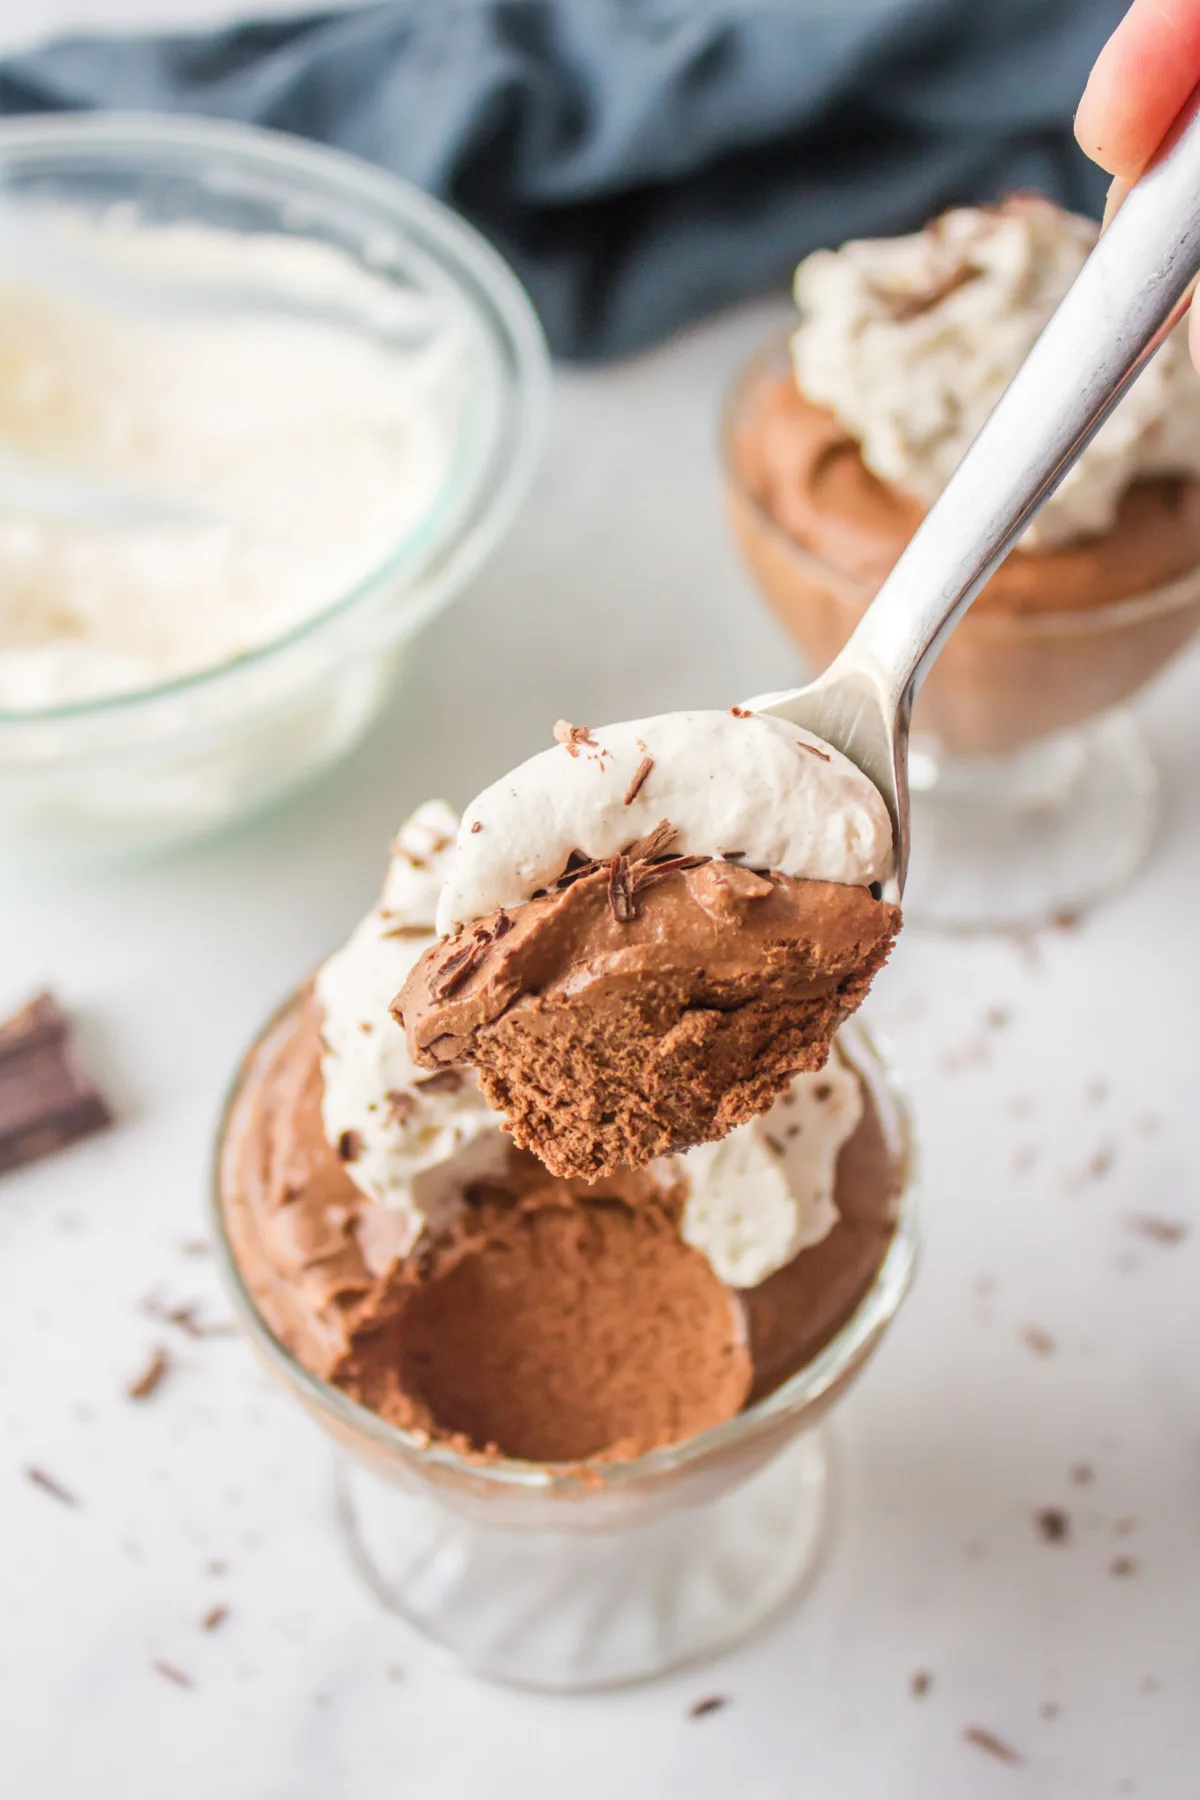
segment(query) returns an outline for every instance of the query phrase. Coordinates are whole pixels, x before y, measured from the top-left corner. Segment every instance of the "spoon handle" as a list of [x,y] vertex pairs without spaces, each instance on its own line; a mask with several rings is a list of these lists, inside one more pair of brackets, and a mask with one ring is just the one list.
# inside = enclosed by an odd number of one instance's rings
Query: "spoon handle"
[[1200,265],[1200,89],[1196,87],[1150,166],[1126,198],[1020,368],[826,676],[823,687],[852,672],[869,672],[901,718],[906,718],[912,698],[952,628],[1014,543],[1037,506],[1053,491],[1170,330]]

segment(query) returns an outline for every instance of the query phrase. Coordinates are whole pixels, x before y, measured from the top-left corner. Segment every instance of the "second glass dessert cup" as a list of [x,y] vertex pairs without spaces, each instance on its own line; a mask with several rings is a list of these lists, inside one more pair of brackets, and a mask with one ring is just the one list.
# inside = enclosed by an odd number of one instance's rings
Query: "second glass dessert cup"
[[[948,928],[989,928],[1035,923],[1079,910],[1130,880],[1151,844],[1157,812],[1157,775],[1140,731],[1124,705],[1184,648],[1200,628],[1200,567],[1153,591],[1095,607],[1025,612],[972,609],[957,626],[920,691],[914,714],[910,761],[913,849],[904,905],[906,918]],[[798,544],[775,520],[743,478],[735,443],[761,394],[791,370],[786,339],[758,354],[735,380],[726,403],[722,427],[722,458],[727,504],[736,539],[756,584],[815,672],[825,669],[842,647],[874,595],[864,583]]]
[[843,1326],[812,1361],[769,1395],[719,1426],[631,1461],[564,1467],[465,1455],[391,1425],[300,1365],[264,1320],[238,1268],[226,1227],[222,1194],[223,1147],[236,1126],[243,1081],[288,1018],[293,1001],[272,1021],[248,1057],[221,1122],[214,1187],[214,1229],[223,1272],[244,1327],[260,1355],[337,1445],[338,1516],[353,1562],[372,1590],[435,1650],[482,1677],[542,1690],[579,1691],[641,1680],[730,1646],[791,1598],[814,1571],[826,1541],[830,1510],[829,1451],[820,1424],[875,1350],[910,1284],[918,1246],[911,1118],[886,1062],[860,1025],[844,1028],[839,1041],[874,1098],[897,1173],[896,1229],[871,1285]]

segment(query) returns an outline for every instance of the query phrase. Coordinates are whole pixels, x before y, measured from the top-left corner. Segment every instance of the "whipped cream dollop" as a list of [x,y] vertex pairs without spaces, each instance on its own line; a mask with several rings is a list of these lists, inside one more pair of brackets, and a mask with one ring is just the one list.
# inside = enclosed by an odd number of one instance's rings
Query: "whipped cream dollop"
[[697,1146],[677,1160],[688,1186],[682,1225],[683,1238],[706,1256],[718,1277],[733,1288],[752,1288],[826,1236],[840,1217],[834,1199],[838,1154],[862,1118],[864,1108],[861,1081],[834,1047],[824,1070],[796,1076],[767,1112],[738,1127],[722,1140]]
[[388,1014],[389,1003],[424,950],[435,941],[434,913],[458,819],[443,801],[419,807],[398,833],[380,901],[318,973],[314,989],[322,1012],[322,1119],[326,1137],[344,1161],[348,1175],[366,1196],[405,1218],[398,1254],[407,1254],[426,1227],[437,1228],[457,1202],[464,1184],[503,1173],[509,1145],[498,1116],[483,1101],[472,1069],[452,1069],[429,1075],[410,1061],[403,1031]]
[[[409,1059],[404,1034],[387,1009],[416,960],[435,939],[433,914],[459,820],[443,801],[420,806],[396,837],[381,900],[318,973],[314,989],[322,1012],[322,1128],[357,1188],[388,1212],[387,1257],[407,1255],[425,1232],[447,1224],[467,1184],[503,1175],[511,1142],[467,1067],[427,1074]],[[798,1075],[765,1115],[735,1129],[727,1138],[651,1165],[665,1190],[683,1182],[686,1193],[681,1231],[685,1240],[707,1257],[717,1276],[732,1287],[752,1287],[826,1235],[838,1218],[833,1196],[838,1153],[862,1115],[861,1081],[835,1049],[823,1071]]]
[[360,266],[335,246],[300,237],[234,233],[197,225],[152,226],[118,214],[102,221],[0,208],[0,710],[34,710],[152,686],[226,661],[274,640],[346,596],[381,567],[432,513],[454,466],[468,394],[469,342],[449,309]]
[[791,877],[865,886],[886,878],[892,867],[892,831],[886,808],[873,783],[839,751],[783,719],[735,710],[682,712],[590,729],[559,722],[556,746],[531,758],[480,794],[466,810],[438,906],[436,925],[441,936],[499,909],[518,906],[561,876],[572,852],[597,860],[614,856],[666,819],[675,830],[672,855],[729,855],[746,867],[776,870]]
[[[802,319],[791,340],[797,385],[808,399],[832,411],[860,445],[864,462],[875,475],[929,505],[936,499],[1085,261],[1097,238],[1098,226],[1035,196],[1016,196],[997,207],[953,209],[913,236],[849,242],[837,251],[818,251],[799,264],[794,291]],[[1123,491],[1139,476],[1200,472],[1200,382],[1190,363],[1185,324],[1174,331],[1024,533],[1025,548],[1051,548],[1110,529]]]

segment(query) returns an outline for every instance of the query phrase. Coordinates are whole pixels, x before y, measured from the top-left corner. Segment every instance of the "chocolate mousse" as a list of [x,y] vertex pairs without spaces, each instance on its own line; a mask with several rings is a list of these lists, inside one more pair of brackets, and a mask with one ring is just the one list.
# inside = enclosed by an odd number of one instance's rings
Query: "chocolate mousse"
[[[1016,196],[998,207],[957,208],[910,237],[855,242],[808,257],[796,272],[799,321],[786,352],[763,357],[741,378],[728,409],[725,442],[728,504],[737,538],[763,594],[817,670],[838,653],[1073,280],[1095,241],[1096,226],[1033,196]],[[914,724],[958,755],[1007,753],[1119,705],[1160,670],[1200,626],[1200,392],[1181,329],[1170,336],[959,623],[917,699]]]
[[407,1254],[398,1215],[362,1194],[322,1127],[321,1011],[309,989],[281,1015],[247,1062],[228,1121],[219,1171],[225,1230],[245,1288],[268,1327],[301,1364],[389,1422],[469,1453],[555,1463],[631,1458],[725,1420],[802,1368],[847,1320],[873,1280],[894,1232],[899,1170],[865,1085],[861,1117],[837,1158],[832,1229],[754,1287],[732,1289],[680,1234],[687,1176],[630,1172],[594,1185],[556,1180],[509,1143],[501,1177],[467,1185],[455,1220]]
[[472,802],[452,853],[436,920],[443,938],[422,955],[394,1001],[413,1061],[432,1071],[468,1063],[513,1137],[559,1176],[593,1179],[717,1138],[768,1107],[794,1074],[822,1067],[835,1030],[862,1000],[900,925],[899,909],[878,896],[892,863],[891,825],[881,796],[843,755],[787,721],[736,707],[726,712],[678,714],[596,728],[564,726],[556,746],[515,769]]
[[632,1458],[722,1422],[803,1367],[847,1320],[872,1284],[893,1235],[902,1170],[867,1081],[839,1047],[820,1073],[795,1076],[766,1112],[713,1143],[593,1182],[559,1179],[513,1142],[466,1067],[421,1071],[386,1005],[404,973],[434,941],[431,899],[452,865],[453,814],[436,803],[419,810],[398,835],[381,901],[268,1028],[241,1070],[223,1130],[217,1177],[225,1236],[247,1303],[300,1366],[395,1426],[473,1457],[513,1456],[551,1464]]
[[658,832],[595,868],[566,871],[553,892],[478,922],[469,930],[430,949],[413,970],[394,1006],[415,1061],[431,1069],[468,1062],[518,1145],[533,1152],[553,1174],[595,1179],[719,1137],[766,1108],[797,1072],[821,1068],[837,1026],[858,1006],[890,947],[900,913],[863,887],[757,872],[721,858],[670,857],[672,829],[665,821]]

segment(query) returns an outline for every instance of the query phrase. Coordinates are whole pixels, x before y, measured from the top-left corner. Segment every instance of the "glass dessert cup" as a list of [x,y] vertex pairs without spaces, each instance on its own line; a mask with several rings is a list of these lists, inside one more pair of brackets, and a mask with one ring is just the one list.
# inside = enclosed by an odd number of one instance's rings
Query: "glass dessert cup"
[[[8,855],[39,864],[120,858],[203,836],[274,802],[349,752],[389,704],[407,670],[409,646],[419,631],[460,593],[496,548],[525,496],[539,455],[548,410],[549,363],[540,328],[523,290],[505,263],[475,231],[439,202],[363,161],[275,132],[195,118],[103,113],[0,122],[0,206],[91,218],[209,227],[250,239],[266,235],[327,245],[398,296],[426,299],[451,321],[463,344],[468,387],[446,476],[428,508],[367,577],[283,634],[232,659],[151,687],[34,711],[0,711],[0,823]],[[286,318],[293,297],[281,277],[277,289],[258,291],[255,303]]]
[[732,1645],[793,1597],[814,1572],[826,1544],[830,1507],[829,1452],[821,1424],[875,1351],[911,1281],[918,1246],[911,1117],[886,1060],[860,1025],[845,1027],[839,1042],[871,1092],[897,1170],[896,1230],[871,1284],[848,1319],[815,1358],[773,1392],[722,1424],[635,1460],[568,1467],[466,1455],[391,1425],[300,1365],[263,1319],[239,1270],[226,1227],[221,1189],[223,1152],[244,1081],[294,1004],[293,997],[268,1025],[244,1062],[219,1126],[213,1194],[214,1232],[222,1270],[244,1328],[263,1361],[335,1442],[338,1519],[354,1565],[377,1597],[440,1654],[479,1676],[537,1689],[579,1692],[645,1679]]
[[[1158,780],[1140,731],[1123,705],[1186,647],[1200,626],[1200,567],[1157,590],[1095,607],[1030,612],[971,610],[959,623],[926,680],[915,707],[910,762],[913,850],[904,906],[906,918],[948,928],[988,928],[1033,923],[1079,910],[1130,880],[1153,840]],[[762,389],[791,369],[784,339],[756,355],[735,379],[724,407],[721,449],[726,501],[736,541],[760,591],[816,673],[829,666],[873,596],[864,583],[798,544],[777,523],[743,479],[735,449],[738,434]]]

